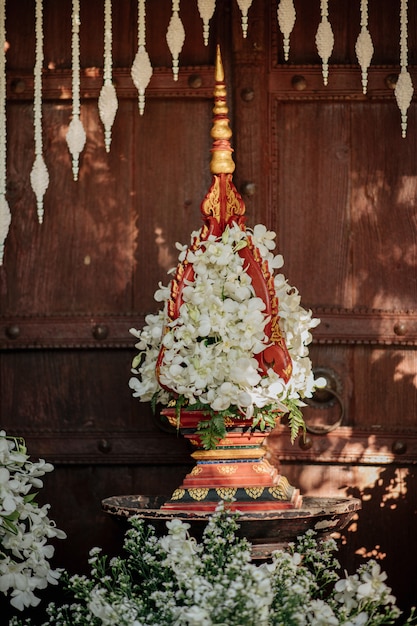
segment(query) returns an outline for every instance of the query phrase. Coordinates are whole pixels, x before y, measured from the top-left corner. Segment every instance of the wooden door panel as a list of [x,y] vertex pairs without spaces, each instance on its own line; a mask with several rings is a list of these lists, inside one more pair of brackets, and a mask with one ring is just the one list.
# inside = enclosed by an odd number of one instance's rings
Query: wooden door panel
[[177,265],[178,251],[174,246],[177,241],[183,244],[189,244],[191,232],[200,228],[202,223],[200,205],[208,189],[211,179],[209,166],[211,142],[210,135],[210,120],[212,104],[209,100],[188,102],[167,100],[163,101],[152,101],[147,104],[146,116],[136,122],[133,160],[136,172],[133,199],[135,207],[134,221],[135,227],[135,249],[132,261],[134,269],[132,309],[142,312],[154,311],[160,307],[152,298],[159,283],[167,284],[169,279],[167,272]]
[[[80,159],[81,170],[78,183],[72,180],[71,160],[65,138],[71,113],[68,104],[57,107],[50,104],[45,107],[44,122],[48,129],[45,160],[50,176],[49,185],[44,198],[44,222],[39,225],[36,213],[36,199],[29,185],[29,177],[33,162],[31,137],[33,132],[32,121],[25,105],[14,103],[9,108],[9,141],[18,148],[10,151],[8,184],[11,190],[12,221],[6,249],[6,276],[2,291],[2,305],[5,311],[16,314],[63,313],[99,310],[104,311],[127,311],[131,306],[131,289],[132,281],[131,258],[134,241],[131,220],[135,208],[132,202],[132,169],[125,165],[131,153],[132,138],[128,128],[122,137],[116,124],[113,139],[114,154],[106,155],[103,144],[103,134],[95,104],[83,104],[81,117],[88,134],[87,145]],[[119,115],[127,120],[135,105],[121,101]],[[29,156],[22,161],[22,155],[25,151]]]
[[[5,310],[20,312],[30,310],[32,314],[93,311],[110,312],[137,310],[144,312],[154,309],[153,293],[160,280],[167,282],[166,272],[176,264],[177,254],[175,242],[189,243],[191,232],[201,226],[200,206],[210,182],[210,124],[211,102],[194,100],[187,108],[182,102],[150,103],[147,107],[147,117],[136,121],[137,102],[122,100],[119,111],[120,123],[115,125],[110,156],[104,151],[102,130],[95,104],[82,103],[82,117],[89,139],[80,159],[79,182],[72,181],[71,161],[65,138],[70,113],[69,106],[51,109],[43,116],[51,134],[56,133],[48,146],[47,168],[51,171],[49,187],[45,195],[43,225],[37,223],[35,198],[28,182],[33,160],[27,159],[25,170],[20,169],[22,152],[31,152],[32,121],[29,112],[19,104],[10,108],[10,138],[19,147],[13,154],[9,183],[13,196],[13,218],[7,250],[9,278],[3,288]],[[140,280],[131,272],[136,266]],[[132,120],[131,130],[126,122]],[[132,301],[133,280],[135,296]],[[19,284],[13,279],[19,275]]]
[[[88,350],[56,350],[52,352],[44,349],[4,353],[2,360],[2,375],[4,382],[4,392],[1,399],[3,415],[13,417],[13,430],[34,433],[38,432],[83,431],[106,432],[118,427],[133,428],[130,417],[130,391],[127,385],[129,374],[129,354],[124,351]],[[112,398],[108,390],[117,388],[119,393]]]
[[[417,237],[416,233],[417,213],[416,205],[417,195],[417,182],[414,168],[411,164],[416,160],[416,148],[412,137],[402,138],[398,129],[399,113],[393,105],[373,103],[365,105],[352,105],[351,115],[352,119],[351,212],[352,236],[352,285],[353,305],[374,309],[401,310],[415,309],[417,300]],[[410,123],[415,119],[416,109],[415,104],[410,109]],[[388,135],[390,141],[380,141]]]
[[417,398],[416,378],[417,366],[417,354],[415,348],[376,348],[371,346],[361,347],[357,346],[354,352],[353,367],[355,372],[354,381],[354,394],[355,400],[353,408],[354,422],[362,427],[396,431],[400,432],[404,431],[417,430],[416,418]]
[[[276,182],[279,219],[280,248],[283,252],[291,282],[299,288],[307,302],[320,306],[365,307],[371,309],[402,310],[415,309],[417,277],[413,270],[408,274],[406,268],[416,268],[416,212],[417,184],[408,164],[415,159],[414,142],[402,139],[398,127],[398,113],[391,104],[350,105],[302,102],[277,104],[274,122],[277,134],[276,157],[279,177]],[[380,148],[380,138],[388,127],[392,141]],[[370,135],[365,131],[372,128]]]
[[350,307],[349,216],[347,200],[349,192],[349,111],[341,104],[316,102],[290,103],[283,104],[278,101],[273,111],[272,126],[274,130],[276,172],[274,201],[276,208],[272,226],[279,234],[278,249],[283,254],[285,262],[284,271],[290,282],[299,289],[304,301],[310,304],[319,304]]

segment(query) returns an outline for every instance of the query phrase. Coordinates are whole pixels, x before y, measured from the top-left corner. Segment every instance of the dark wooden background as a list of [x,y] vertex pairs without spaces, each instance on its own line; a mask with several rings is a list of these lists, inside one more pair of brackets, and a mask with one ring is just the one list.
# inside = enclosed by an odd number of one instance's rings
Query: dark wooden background
[[[250,10],[248,38],[242,38],[239,10],[234,0],[218,1],[208,47],[204,47],[197,1],[180,3],[186,34],[177,83],[173,81],[170,54],[164,37],[172,9],[169,0],[147,2],[147,48],[155,71],[146,94],[145,114],[140,116],[130,70],[137,48],[137,6],[135,0],[113,0],[113,74],[119,100],[110,155],[105,150],[97,100],[102,83],[103,49],[103,0],[81,0],[81,116],[88,139],[80,160],[79,181],[74,183],[65,135],[71,118],[71,0],[44,1],[43,140],[50,181],[44,200],[44,223],[39,226],[29,177],[34,158],[33,118],[34,0],[7,2],[7,79],[8,159],[7,196],[13,217],[0,276],[0,426],[26,438],[30,453],[55,463],[55,472],[47,477],[41,499],[51,503],[51,517],[68,533],[68,541],[58,543],[54,563],[78,572],[85,569],[88,550],[96,544],[114,552],[120,541],[120,527],[101,510],[101,499],[116,494],[170,494],[191,464],[186,443],[163,429],[148,407],[132,399],[128,384],[134,341],[128,328],[142,326],[145,314],[158,308],[152,294],[176,261],[175,241],[188,243],[191,231],[200,227],[199,205],[209,187],[213,75],[216,42],[221,46],[229,92],[229,105],[236,165],[235,182],[245,199],[249,226],[261,222],[278,233],[278,246],[285,259],[284,272],[322,322],[314,332],[312,361],[329,379],[332,391],[304,411],[307,421],[332,423],[343,413],[342,425],[327,435],[310,435],[306,445],[290,444],[286,433],[277,432],[270,444],[271,458],[305,495],[362,497],[363,510],[340,538],[343,562],[350,569],[371,555],[378,557],[403,608],[416,601],[417,341],[417,125],[415,100],[409,108],[407,138],[401,138],[400,114],[392,89],[399,71],[399,0],[369,0],[369,25],[375,49],[367,93],[364,97],[354,47],[360,27],[359,0],[328,3],[336,42],[330,62],[328,86],[324,86],[314,39],[320,16],[320,0],[296,0],[297,20],[291,37],[290,62],[284,62],[274,0],[255,0]],[[417,6],[409,2],[409,61],[412,78],[417,84]]]

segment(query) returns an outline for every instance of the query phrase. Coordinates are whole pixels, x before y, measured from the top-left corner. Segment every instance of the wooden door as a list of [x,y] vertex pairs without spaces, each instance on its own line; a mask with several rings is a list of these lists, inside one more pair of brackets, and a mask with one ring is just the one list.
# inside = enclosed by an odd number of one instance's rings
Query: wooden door
[[[335,497],[349,495],[362,498],[362,512],[343,534],[341,541],[346,566],[353,568],[363,557],[376,556],[384,567],[400,603],[410,607],[417,597],[416,576],[416,408],[417,404],[416,315],[416,199],[416,103],[409,107],[407,137],[401,137],[401,116],[393,93],[399,70],[399,7],[393,2],[369,2],[369,26],[375,50],[369,74],[367,95],[362,93],[361,74],[355,54],[355,42],[360,30],[359,3],[329,3],[329,17],[335,40],[326,87],[323,80],[321,63],[315,45],[315,34],[320,18],[320,3],[296,2],[297,20],[290,41],[289,63],[284,60],[282,35],[277,28],[274,2],[255,3],[251,30],[246,41],[234,40],[235,135],[239,185],[244,191],[250,222],[264,221],[278,233],[278,246],[285,259],[284,272],[291,285],[298,287],[304,303],[322,322],[313,332],[312,359],[317,372],[326,376],[329,389],[317,395],[303,413],[311,431],[292,447],[284,431],[278,431],[270,446],[272,459],[304,494]],[[409,69],[415,82],[416,40],[411,26],[417,20],[416,7],[409,5]]]
[[[323,320],[315,332],[311,354],[315,367],[328,376],[329,390],[304,411],[308,423],[342,424],[324,435],[311,434],[293,445],[278,431],[270,446],[271,458],[305,495],[352,495],[363,498],[363,510],[341,539],[346,567],[357,565],[364,556],[378,556],[403,607],[410,606],[417,596],[415,566],[417,547],[415,534],[417,438],[416,419],[416,119],[415,102],[409,109],[407,138],[401,138],[399,111],[391,88],[399,71],[399,7],[389,0],[369,1],[369,20],[375,48],[367,95],[363,94],[354,47],[359,28],[359,2],[330,3],[330,19],[336,38],[326,87],[313,38],[320,19],[320,2],[297,1],[297,20],[290,41],[290,60],[285,63],[274,0],[254,0],[250,10],[248,36],[243,39],[239,9],[234,0],[218,2],[208,47],[202,43],[202,25],[195,2],[182,2],[181,13],[186,32],[178,81],[173,81],[170,55],[161,25],[170,23],[170,0],[147,3],[147,49],[155,70],[146,94],[145,114],[141,116],[130,70],[137,47],[137,2],[113,2],[113,73],[119,100],[110,153],[106,154],[96,102],[102,85],[103,30],[102,1],[81,2],[81,115],[88,141],[80,159],[80,179],[74,183],[65,135],[71,116],[71,1],[45,0],[43,107],[44,156],[50,175],[43,225],[38,224],[30,176],[34,155],[33,120],[34,9],[32,0],[7,3],[8,193],[12,222],[0,271],[0,426],[25,437],[31,454],[53,461],[56,471],[48,477],[41,497],[52,504],[51,515],[69,538],[57,545],[56,562],[74,571],[82,571],[92,545],[117,550],[121,531],[101,510],[101,499],[115,494],[170,494],[190,465],[186,442],[163,430],[149,408],[133,399],[127,384],[135,345],[128,328],[141,326],[147,313],[159,308],[152,295],[176,259],[175,241],[188,243],[190,232],[200,226],[199,206],[209,186],[214,48],[220,42],[228,79],[237,185],[245,200],[249,225],[261,222],[277,232],[286,277],[300,290],[303,304]],[[410,3],[409,63],[416,64],[416,8]]]
[[73,181],[71,158],[65,138],[72,112],[71,87],[71,0],[44,2],[43,140],[45,160],[50,180],[44,199],[44,223],[38,224],[35,197],[29,183],[34,157],[33,116],[33,73],[35,41],[34,0],[7,4],[6,26],[10,46],[7,54],[8,200],[13,216],[0,273],[1,331],[0,382],[0,426],[26,439],[30,454],[51,460],[57,469],[47,480],[41,497],[52,504],[51,517],[67,532],[68,540],[58,544],[56,560],[75,572],[87,565],[88,550],[95,544],[112,547],[117,533],[113,521],[101,511],[102,498],[121,493],[170,494],[190,465],[189,450],[183,441],[164,431],[149,407],[133,399],[128,384],[135,340],[128,329],[142,326],[146,314],[159,308],[152,296],[160,281],[168,282],[168,270],[176,264],[175,242],[189,243],[191,231],[201,226],[199,207],[210,183],[210,135],[213,100],[215,39],[227,21],[221,8],[209,46],[204,46],[197,4],[191,3],[181,14],[188,36],[181,54],[181,70],[175,82],[165,36],[171,15],[170,1],[147,3],[147,49],[155,71],[146,93],[145,114],[139,115],[138,98],[130,73],[138,42],[136,0],[113,4],[113,76],[118,96],[118,109],[112,131],[111,152],[105,152],[103,128],[98,113],[97,101],[103,81],[103,2],[82,2],[80,12],[81,118],[88,139],[80,158],[79,181]]

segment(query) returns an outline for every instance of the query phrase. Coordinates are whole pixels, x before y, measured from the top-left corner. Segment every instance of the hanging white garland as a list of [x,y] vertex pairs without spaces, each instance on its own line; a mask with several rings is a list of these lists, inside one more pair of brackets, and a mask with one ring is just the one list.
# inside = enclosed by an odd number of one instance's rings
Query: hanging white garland
[[30,175],[31,185],[36,197],[38,221],[42,224],[44,215],[43,198],[49,183],[49,174],[43,158],[42,125],[42,83],[43,53],[43,0],[36,0],[35,10],[36,12],[35,26],[36,38],[36,47],[34,73],[34,128],[35,150],[35,160]]
[[242,16],[242,29],[243,37],[245,38],[247,37],[248,23],[248,12],[252,4],[252,0],[237,0],[238,5],[240,9]]
[[361,68],[362,76],[362,86],[363,94],[366,94],[367,90],[368,76],[368,71],[372,58],[374,50],[372,39],[368,29],[368,0],[361,0],[360,13],[361,11],[361,22],[360,20],[361,29],[355,45],[355,49],[359,64]]
[[277,18],[280,30],[283,35],[283,45],[285,61],[288,61],[290,45],[290,35],[294,27],[296,19],[296,13],[293,0],[280,0],[277,12]]
[[334,36],[328,17],[328,0],[320,0],[321,16],[321,21],[318,27],[315,40],[318,53],[322,61],[322,70],[324,85],[328,85],[328,62],[333,50],[334,42]]
[[204,45],[207,46],[209,38],[209,23],[214,13],[216,4],[216,0],[198,0],[198,7],[200,16],[203,22],[203,35]]
[[67,132],[66,139],[72,158],[72,168],[74,181],[78,180],[79,164],[79,156],[83,149],[86,141],[86,134],[80,118],[80,49],[79,40],[80,18],[80,11],[79,0],[73,0],[72,5],[72,119]]
[[5,16],[5,6],[6,0],[0,0],[0,265],[3,264],[5,241],[7,237],[11,220],[11,215],[8,203],[6,199],[6,172],[7,168],[6,109],[6,39]]
[[99,96],[98,105],[100,118],[104,126],[105,132],[105,146],[106,152],[110,152],[111,138],[111,132],[118,106],[116,91],[112,82],[112,5],[111,0],[105,0],[104,13],[104,67],[103,76],[104,82]]
[[[31,185],[36,196],[38,220],[43,222],[43,198],[49,183],[49,176],[43,157],[42,132],[42,78],[43,56],[43,0],[36,0],[36,56],[34,70],[34,118],[35,160],[30,176]],[[0,266],[3,261],[5,242],[11,221],[11,214],[6,198],[7,136],[6,119],[6,55],[5,0],[0,0],[0,222]],[[78,179],[79,156],[85,146],[86,136],[80,117],[80,58],[79,39],[80,17],[80,0],[72,0],[72,120],[69,126],[66,138],[71,155],[74,181]],[[98,103],[100,117],[105,128],[105,148],[109,153],[111,141],[111,130],[118,107],[117,96],[112,81],[112,9],[111,0],[105,0],[104,53],[104,80]],[[395,90],[395,97],[401,113],[401,125],[402,137],[406,137],[407,127],[407,114],[414,92],[411,76],[408,70],[408,0],[400,0],[400,71]],[[139,112],[143,115],[145,102],[145,91],[153,72],[145,44],[145,0],[138,0],[138,50],[131,71],[132,78],[139,93]],[[367,91],[368,73],[374,50],[372,39],[368,29],[368,0],[360,0],[361,29],[356,42],[355,49],[362,74],[362,88],[364,95]],[[328,62],[333,50],[334,36],[328,17],[328,0],[320,0],[321,21],[316,32],[316,46],[321,59],[324,84],[328,83]],[[179,15],[180,0],[172,0],[172,13],[166,37],[173,60],[174,81],[178,79],[179,57],[185,38],[185,31]],[[289,38],[294,26],[296,15],[293,0],[279,0],[277,12],[278,24],[284,38],[284,57],[288,61],[289,51]],[[208,45],[209,33],[209,23],[215,11],[216,0],[198,0],[198,7],[203,24],[204,45]],[[248,12],[253,0],[237,0],[242,16],[242,27],[243,37],[247,36]]]
[[139,113],[143,116],[145,104],[145,91],[150,81],[153,71],[148,54],[146,50],[146,23],[145,19],[146,13],[145,0],[138,0],[138,50],[131,69],[131,74],[133,82],[139,93],[138,99]]
[[179,63],[179,56],[185,40],[185,31],[181,20],[179,16],[180,0],[172,0],[172,13],[166,35],[166,39],[172,58],[173,80],[178,81]]
[[400,62],[401,70],[395,88],[395,97],[401,113],[401,121],[402,137],[405,138],[407,129],[407,112],[412,99],[414,90],[410,74],[407,69],[408,61],[408,44],[407,46],[408,28],[407,26],[408,22],[408,5],[407,0],[401,0],[400,11]]

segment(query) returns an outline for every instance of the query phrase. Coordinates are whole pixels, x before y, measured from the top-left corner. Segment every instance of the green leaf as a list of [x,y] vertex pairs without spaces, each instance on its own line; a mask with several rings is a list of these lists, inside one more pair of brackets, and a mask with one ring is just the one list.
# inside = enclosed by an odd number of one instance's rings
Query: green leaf
[[294,400],[286,400],[285,403],[288,406],[289,412],[287,416],[290,428],[291,438],[291,443],[295,443],[294,442],[299,434],[300,428],[305,434],[306,428],[304,420],[303,415],[300,408]]
[[[7,531],[15,535],[19,534],[18,533],[18,530],[14,523],[11,521],[12,515],[11,515],[6,518],[5,516],[3,519],[3,525]],[[18,519],[18,513],[17,516],[13,519]]]
[[38,495],[37,492],[32,492],[34,493],[30,493],[24,496],[24,502],[27,503],[33,502],[36,496]]
[[223,413],[219,412],[220,413],[213,413],[210,419],[199,422],[197,432],[197,434],[200,438],[204,448],[207,450],[216,448],[219,441],[225,437],[227,432],[224,420]]
[[151,400],[151,409],[154,415],[155,415],[156,411],[156,407],[158,400],[159,393],[157,391],[153,396]]

